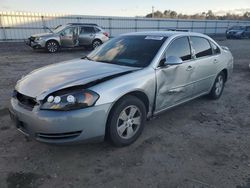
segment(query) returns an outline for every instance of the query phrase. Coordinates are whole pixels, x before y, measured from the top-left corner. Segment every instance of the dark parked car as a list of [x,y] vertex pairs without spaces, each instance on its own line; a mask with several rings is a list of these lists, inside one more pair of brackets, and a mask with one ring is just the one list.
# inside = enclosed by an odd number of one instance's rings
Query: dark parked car
[[227,39],[234,38],[250,38],[250,26],[235,26],[228,28],[226,32],[226,37]]

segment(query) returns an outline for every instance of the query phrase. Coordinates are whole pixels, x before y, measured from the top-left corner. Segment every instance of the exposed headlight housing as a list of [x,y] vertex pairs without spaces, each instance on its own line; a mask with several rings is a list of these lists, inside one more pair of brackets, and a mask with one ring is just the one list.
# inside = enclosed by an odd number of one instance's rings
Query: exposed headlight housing
[[39,108],[42,110],[54,110],[63,111],[74,110],[84,108],[86,108],[94,105],[97,100],[98,100],[99,96],[98,94],[92,91],[88,90],[78,90],[76,91],[71,91],[73,92],[66,91],[62,91],[56,92],[46,97],[42,103],[41,107]]
[[42,40],[42,37],[37,37],[36,36],[35,41],[39,41]]

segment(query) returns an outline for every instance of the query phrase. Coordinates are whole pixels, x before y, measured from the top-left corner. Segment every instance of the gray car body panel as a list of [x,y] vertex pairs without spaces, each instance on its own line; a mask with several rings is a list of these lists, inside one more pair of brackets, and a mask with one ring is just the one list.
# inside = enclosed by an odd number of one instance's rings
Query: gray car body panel
[[[39,100],[43,100],[47,96],[57,90],[74,86],[84,85],[95,80],[124,72],[130,72],[127,74],[119,76],[90,86],[89,89],[99,94],[99,98],[93,107],[75,111],[63,112],[63,118],[66,123],[61,122],[60,116],[62,112],[55,112],[39,110],[39,108],[33,109],[32,115],[20,108],[14,99],[12,99],[11,110],[19,116],[27,116],[24,120],[31,127],[33,132],[42,131],[48,132],[55,122],[55,124],[61,123],[63,125],[52,128],[53,132],[63,132],[70,129],[68,124],[73,125],[72,130],[74,130],[74,125],[84,128],[85,122],[90,123],[90,130],[94,123],[94,129],[98,129],[98,136],[104,136],[108,115],[114,104],[125,95],[137,92],[143,93],[148,99],[148,117],[155,115],[175,106],[183,103],[210,92],[216,77],[222,70],[226,70],[229,78],[233,69],[233,57],[228,49],[220,46],[208,36],[202,34],[186,32],[142,32],[138,33],[124,34],[127,35],[138,35],[167,36],[167,39],[157,53],[149,66],[143,69],[89,61],[85,60],[74,60],[49,66],[44,68],[39,69],[31,73],[17,83],[16,90],[28,96],[35,97]],[[211,41],[219,47],[220,53],[216,55],[207,56],[202,58],[195,58],[182,64],[163,67],[159,67],[160,60],[165,57],[165,52],[172,41],[179,37],[184,36],[196,36],[204,38]],[[84,133],[91,135],[85,135],[73,141],[78,141],[97,136],[92,131]],[[34,124],[38,121],[41,124],[48,124],[49,126],[44,125],[47,130],[42,130]],[[191,64],[195,69],[187,75],[186,68]],[[73,140],[62,140],[61,143],[70,142]],[[203,67],[206,62],[210,64]],[[40,115],[45,115],[41,120]],[[90,111],[92,115],[84,115],[90,113]],[[96,116],[93,115],[97,110]],[[49,140],[45,141],[54,143]],[[80,120],[83,122],[81,126]]]

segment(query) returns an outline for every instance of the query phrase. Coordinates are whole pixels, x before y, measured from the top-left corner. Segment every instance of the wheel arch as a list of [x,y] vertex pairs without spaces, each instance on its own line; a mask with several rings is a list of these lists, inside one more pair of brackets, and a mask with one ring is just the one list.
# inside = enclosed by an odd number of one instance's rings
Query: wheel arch
[[102,42],[100,43],[103,44],[103,41],[99,38],[95,38],[94,40],[93,38],[92,44],[96,41]]
[[45,44],[45,48],[46,47],[48,42],[53,41],[57,43],[59,47],[60,46],[61,46],[60,42],[58,40],[54,39],[48,39]]
[[135,91],[131,91],[125,94],[124,94],[121,96],[116,100],[114,102],[110,108],[110,110],[109,110],[105,126],[105,140],[106,138],[106,137],[108,129],[107,127],[108,123],[110,120],[111,115],[112,111],[117,103],[125,97],[128,96],[133,96],[137,98],[143,102],[145,106],[147,115],[149,112],[149,100],[148,96],[142,91],[136,90]]

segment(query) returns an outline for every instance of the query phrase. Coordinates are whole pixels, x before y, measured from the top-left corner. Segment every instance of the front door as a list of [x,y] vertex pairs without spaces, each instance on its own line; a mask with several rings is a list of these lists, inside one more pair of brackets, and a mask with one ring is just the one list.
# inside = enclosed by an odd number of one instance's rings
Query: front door
[[183,61],[183,63],[179,65],[175,65],[164,67],[159,67],[156,71],[157,87],[155,113],[159,112],[168,108],[174,105],[185,101],[193,97],[194,82],[195,72],[194,74],[195,65],[192,59],[190,46],[188,37],[181,37],[174,40],[167,49],[165,56],[173,56],[181,58]]
[[67,28],[60,33],[61,46],[62,45],[64,47],[73,47],[77,45],[78,41],[78,27],[69,27]]

